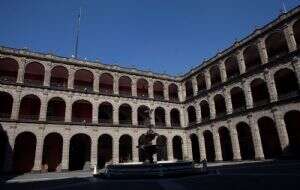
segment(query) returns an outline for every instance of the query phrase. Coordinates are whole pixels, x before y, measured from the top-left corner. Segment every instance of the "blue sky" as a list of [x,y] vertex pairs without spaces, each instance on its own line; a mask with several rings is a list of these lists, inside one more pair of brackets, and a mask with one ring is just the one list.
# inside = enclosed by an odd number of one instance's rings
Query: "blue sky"
[[[75,24],[80,5],[83,9],[79,47],[79,58],[83,59],[94,60],[98,59],[105,64],[116,64],[126,67],[134,67],[144,70],[149,70],[160,73],[175,74],[181,74],[200,64],[204,58],[209,58],[215,55],[217,51],[230,46],[236,39],[240,39],[251,33],[255,27],[259,27],[269,22],[278,16],[281,8],[281,0],[212,0],[208,1],[200,0],[72,0],[68,1],[56,0],[0,0],[1,4],[0,11],[0,45],[17,48],[22,48],[26,47],[33,51],[50,52],[62,56],[70,57],[73,53]],[[285,0],[287,10],[299,5],[299,0]]]

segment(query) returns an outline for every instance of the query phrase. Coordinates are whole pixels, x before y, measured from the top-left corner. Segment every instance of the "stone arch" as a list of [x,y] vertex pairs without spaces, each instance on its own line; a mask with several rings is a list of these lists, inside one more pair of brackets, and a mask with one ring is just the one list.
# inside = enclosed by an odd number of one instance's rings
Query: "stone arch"
[[26,64],[24,76],[24,83],[29,85],[38,86],[43,86],[44,80],[44,76],[45,70],[44,66],[40,63],[36,62],[32,62],[27,64]]
[[137,112],[138,118],[138,125],[145,125],[149,124],[146,122],[148,122],[147,120],[149,117],[149,111],[150,111],[149,107],[148,107],[144,105],[143,105],[139,107],[138,108]]
[[220,138],[221,147],[223,160],[226,161],[234,160],[233,159],[233,153],[231,140],[230,131],[225,127],[220,127],[218,131]]
[[178,90],[178,86],[176,84],[172,83],[168,86],[169,96],[169,100],[172,101],[179,101]]
[[296,75],[295,74],[292,70],[287,68],[283,68],[275,72],[274,77],[276,87],[278,96],[279,99],[283,99],[287,97],[290,97],[297,96],[299,92],[299,88]]
[[240,73],[239,68],[238,64],[239,65],[237,57],[234,55],[231,56],[225,60],[224,65],[225,63],[225,68],[227,77],[228,79],[233,78],[239,75]]
[[251,45],[244,49],[243,54],[245,63],[246,71],[249,71],[253,69],[262,64],[260,56],[259,51],[256,45]]
[[12,109],[13,103],[13,98],[11,94],[3,91],[0,91],[0,118],[7,118],[7,119],[11,118]]
[[10,83],[16,83],[17,81],[19,65],[17,61],[15,59],[9,58],[0,58],[0,80],[1,82]]
[[188,119],[189,125],[192,125],[196,123],[197,122],[196,111],[195,107],[193,106],[189,106],[187,109],[188,115]]
[[214,86],[215,86],[221,83],[222,82],[221,79],[221,75],[220,70],[218,65],[215,65],[211,67],[209,71],[210,71],[211,81],[211,85]]
[[97,158],[98,158],[97,162],[97,166],[98,168],[102,168],[104,167],[106,163],[108,163],[112,161],[113,147],[113,139],[111,135],[107,134],[102,134],[98,139],[98,147]]
[[51,70],[50,86],[53,88],[66,89],[67,89],[68,85],[68,78],[69,76],[67,68],[63,66],[58,65],[58,66],[53,67]]
[[264,154],[266,159],[275,158],[279,156],[280,156],[281,152],[280,142],[276,127],[274,121],[270,118],[265,116],[258,119],[258,125],[262,143],[263,149]]
[[200,155],[199,142],[198,137],[197,135],[193,133],[193,134],[190,135],[191,145],[192,149],[192,153],[193,161],[196,162],[200,162]]
[[244,92],[242,88],[238,87],[235,87],[230,90],[230,92],[231,98],[233,111],[235,112],[243,110],[247,109],[246,108],[246,101]]
[[186,96],[187,99],[193,97],[194,93],[193,95],[194,88],[193,90],[193,85],[191,80],[187,80],[184,84],[185,84]]
[[39,118],[41,103],[40,99],[38,96],[31,94],[29,95],[24,96],[21,100],[19,114],[19,119],[24,120],[38,120]]
[[148,90],[149,84],[147,80],[142,78],[138,80],[137,83],[137,96],[140,97],[148,98],[149,97],[149,93]]
[[206,153],[206,157],[208,162],[212,162],[215,161],[215,151],[213,135],[211,131],[207,130],[206,129],[203,133],[204,140]]
[[125,103],[121,105],[120,104],[119,111],[119,123],[122,124],[132,124],[132,109],[130,105]]
[[257,106],[266,104],[270,102],[270,98],[267,85],[266,83],[263,79],[257,78],[253,80],[250,85],[252,94],[253,102],[254,106]]
[[70,171],[79,170],[85,170],[90,169],[91,145],[91,140],[90,136],[87,135],[82,133],[78,133],[80,134],[76,134],[71,137],[69,151],[69,169]]
[[164,161],[168,160],[168,155],[167,146],[167,142],[168,144],[166,136],[162,135],[159,135],[156,140],[156,144],[160,146],[160,148],[157,154],[157,161]]
[[242,160],[254,160],[255,158],[254,146],[250,127],[247,123],[243,122],[239,122],[236,126],[236,128],[238,136],[239,143],[241,156]]
[[153,85],[153,88],[154,98],[158,100],[163,100],[164,98],[164,87],[163,83],[159,81],[155,81]]
[[177,127],[181,126],[180,119],[180,113],[178,109],[174,108],[170,111],[171,125],[173,127]]
[[130,77],[126,76],[121,76],[119,79],[119,83],[118,81],[119,87],[119,95],[124,96],[132,96],[132,81]]
[[43,149],[42,166],[42,170],[50,172],[59,171],[61,170],[62,153],[63,145],[63,137],[58,133],[54,133],[49,133],[44,139]]
[[198,92],[203,91],[201,90],[206,90],[207,86],[206,88],[206,82],[204,73],[200,73],[196,78],[197,80]]
[[89,101],[81,99],[76,101],[72,104],[72,122],[90,123],[92,122],[92,105]]
[[173,150],[173,158],[177,160],[183,160],[183,151],[182,144],[183,142],[181,137],[177,135],[175,136],[174,136],[172,140]]
[[99,105],[98,118],[99,123],[113,123],[113,107],[111,103],[107,102],[103,102]]
[[300,117],[300,111],[296,110],[292,110],[285,113],[284,118],[285,123],[289,138],[289,152],[290,152],[292,157],[299,158],[300,158],[299,147],[300,149],[300,129],[299,125]]
[[76,71],[74,75],[74,89],[77,90],[87,92],[92,92],[93,90],[94,76],[92,72],[88,70],[84,69],[80,69]]
[[293,25],[293,31],[295,39],[298,49],[300,49],[300,19],[298,19]]
[[36,144],[37,142],[35,134],[31,132],[23,132],[19,134],[18,134],[15,140],[15,142],[13,154],[13,171],[17,173],[22,173],[31,172],[34,166],[35,155],[36,149]]
[[220,94],[216,94],[214,97],[215,109],[216,113],[216,117],[221,117],[225,115],[226,115],[226,108],[225,97],[224,99],[223,95]]
[[277,31],[272,33],[266,38],[265,42],[267,53],[270,61],[271,60],[272,60],[289,52],[289,51],[286,39],[283,31]]
[[65,114],[66,104],[64,100],[62,98],[58,97],[53,97],[48,101],[47,112],[47,121],[64,121],[65,119]]
[[133,143],[131,135],[125,134],[121,136],[119,140],[119,162],[122,163],[131,162],[133,158],[133,152],[132,148]]
[[206,100],[202,100],[200,103],[201,115],[202,121],[206,121],[210,119],[210,110],[208,102]]
[[108,73],[104,73],[100,75],[99,82],[99,89],[100,93],[105,94],[113,94],[114,83],[114,79],[112,75]]
[[166,123],[165,112],[164,108],[160,107],[157,107],[154,112],[156,113],[154,113],[155,117],[155,125],[158,126],[166,126]]

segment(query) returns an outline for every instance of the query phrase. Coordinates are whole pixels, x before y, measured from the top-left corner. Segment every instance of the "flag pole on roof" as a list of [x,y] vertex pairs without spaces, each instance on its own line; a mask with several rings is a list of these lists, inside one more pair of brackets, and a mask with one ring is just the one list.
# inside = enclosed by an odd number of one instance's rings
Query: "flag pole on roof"
[[80,29],[81,13],[81,8],[80,6],[77,22],[75,35],[75,39],[74,52],[74,56],[76,59],[78,55],[78,51],[79,37]]
[[283,0],[281,0],[282,8],[283,13],[287,13],[286,4],[285,6],[285,1]]

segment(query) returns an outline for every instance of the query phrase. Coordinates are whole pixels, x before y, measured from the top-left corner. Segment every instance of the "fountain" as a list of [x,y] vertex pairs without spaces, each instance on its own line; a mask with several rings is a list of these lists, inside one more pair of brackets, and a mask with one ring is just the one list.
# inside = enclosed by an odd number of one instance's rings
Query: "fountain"
[[148,128],[147,133],[143,134],[144,138],[143,143],[137,146],[137,147],[141,153],[143,153],[145,158],[144,162],[136,163],[129,163],[109,164],[97,174],[94,174],[95,177],[108,178],[146,178],[159,177],[168,176],[166,177],[175,176],[182,176],[200,174],[204,173],[200,168],[196,168],[192,161],[171,161],[155,162],[153,156],[159,152],[162,146],[153,143],[159,134],[154,131],[153,127],[150,123],[151,118],[150,116],[153,110],[149,110],[146,112],[147,118],[145,118],[146,124]]

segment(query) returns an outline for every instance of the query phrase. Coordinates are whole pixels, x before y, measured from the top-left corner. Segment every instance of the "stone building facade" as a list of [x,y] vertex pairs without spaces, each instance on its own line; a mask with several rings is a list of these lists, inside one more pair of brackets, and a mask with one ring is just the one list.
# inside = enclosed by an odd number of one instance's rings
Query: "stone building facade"
[[96,165],[100,168],[108,162],[134,162],[143,161],[144,157],[135,146],[143,141],[143,135],[147,130],[146,126],[147,110],[153,109],[150,123],[155,126],[155,131],[160,134],[156,142],[164,147],[157,156],[157,160],[198,160],[206,159],[210,162],[219,161],[268,159],[300,154],[296,151],[300,143],[300,103],[299,99],[300,71],[300,6],[282,15],[276,19],[230,47],[182,76],[171,76],[124,68],[114,65],[105,65],[100,63],[60,57],[54,55],[31,52],[27,50],[0,47],[0,170],[6,172],[15,172],[77,170],[88,169]]

